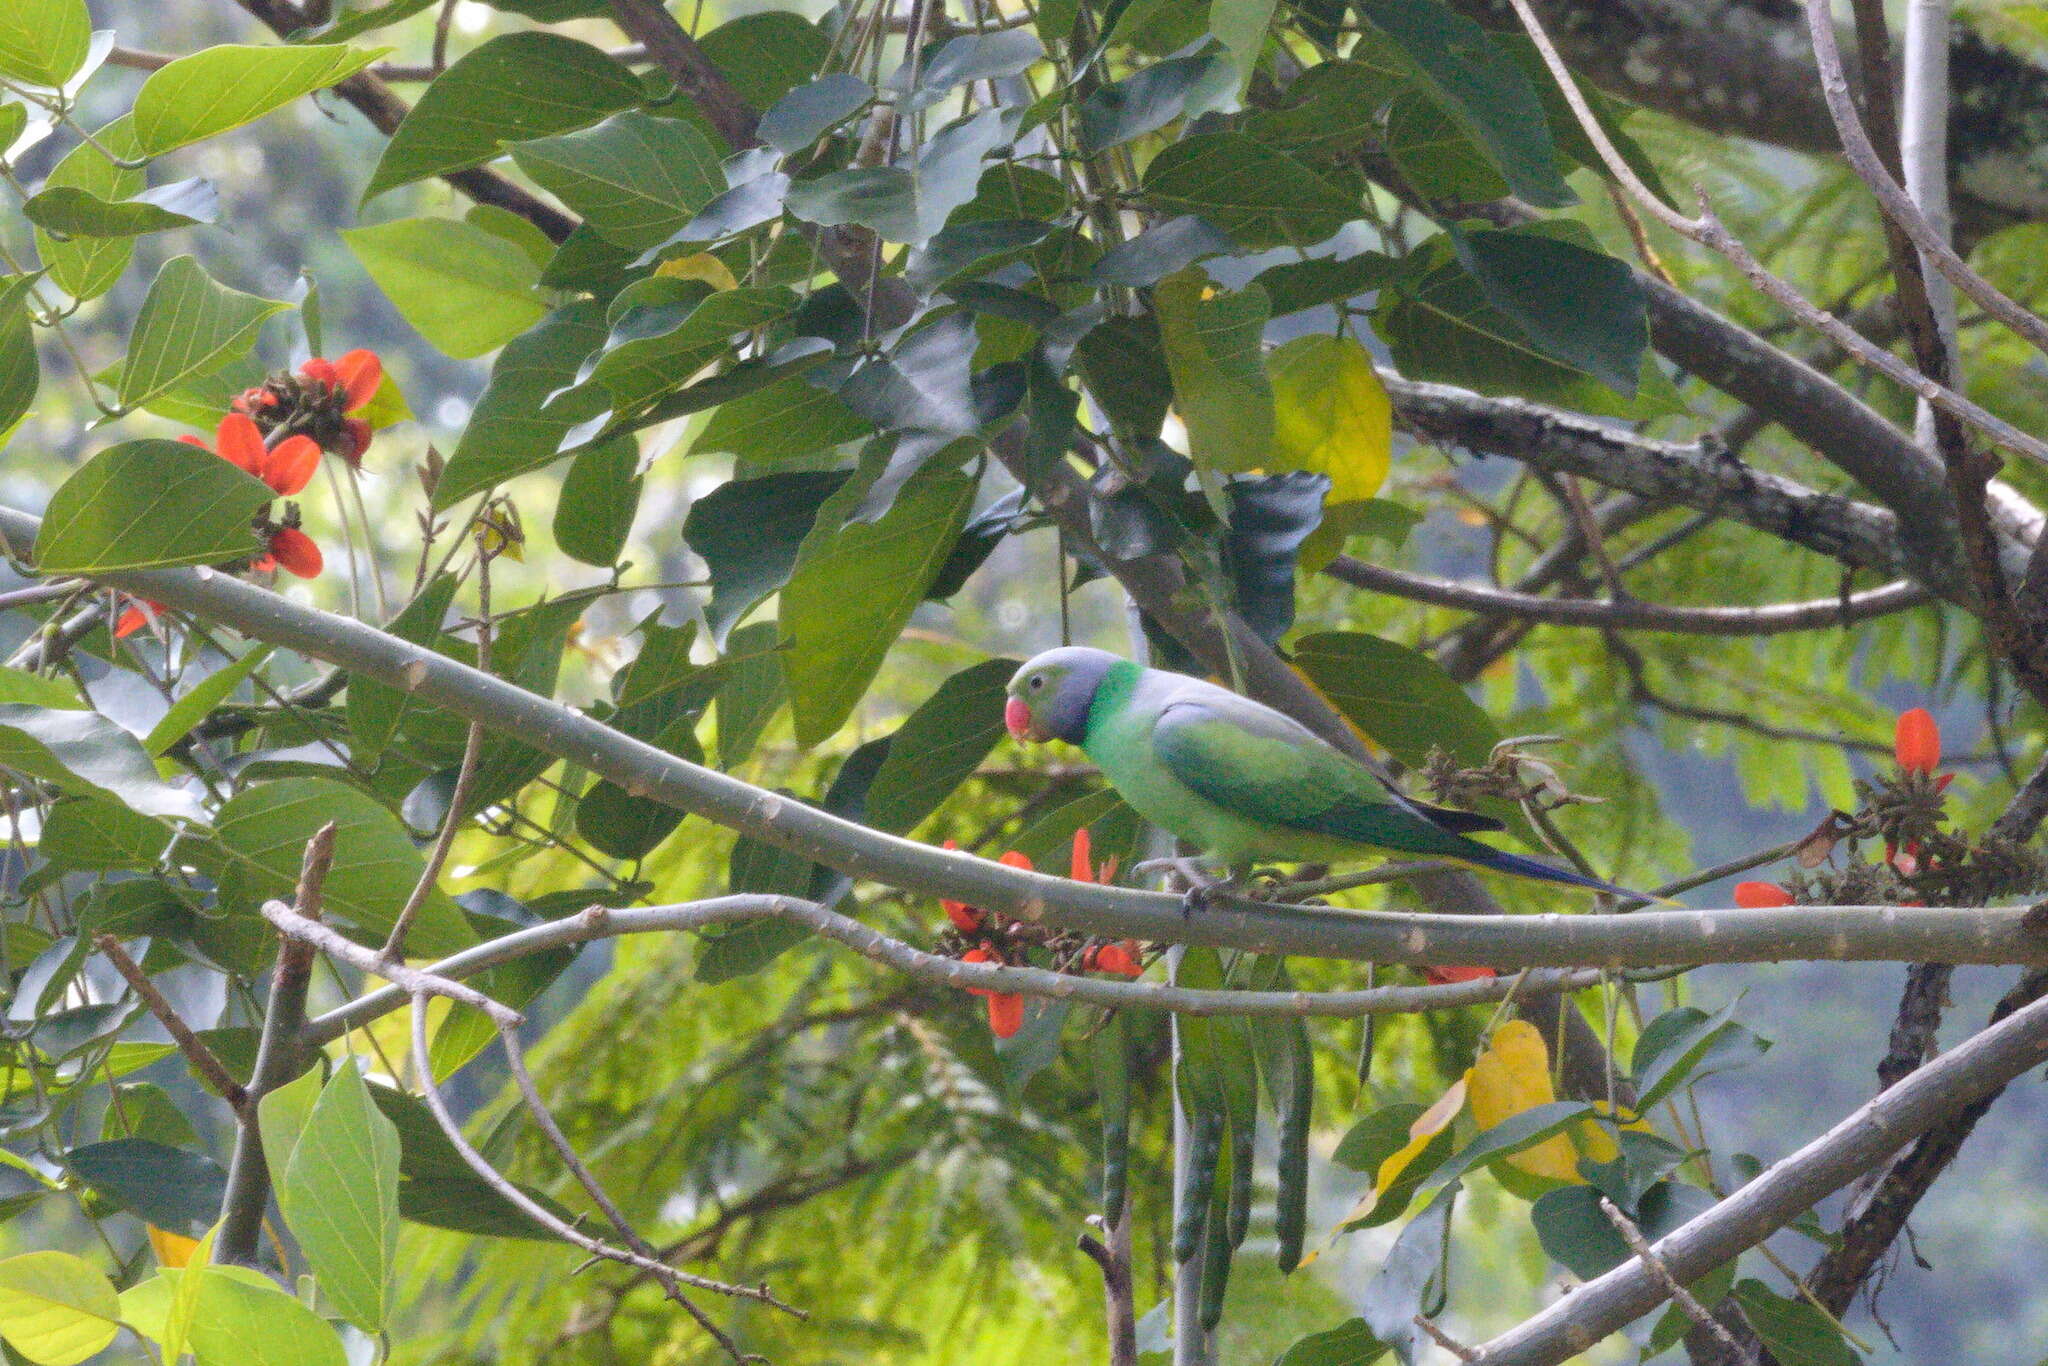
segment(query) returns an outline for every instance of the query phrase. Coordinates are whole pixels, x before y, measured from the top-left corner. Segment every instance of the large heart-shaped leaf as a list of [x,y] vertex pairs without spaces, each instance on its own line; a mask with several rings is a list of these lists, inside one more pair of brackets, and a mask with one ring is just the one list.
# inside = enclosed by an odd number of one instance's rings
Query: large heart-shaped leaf
[[437,349],[457,359],[475,357],[500,347],[539,321],[548,310],[535,289],[541,266],[516,244],[471,223],[441,217],[418,217],[343,230],[340,236],[401,315]]
[[154,156],[247,124],[306,94],[338,83],[389,51],[334,44],[313,44],[298,46],[218,45],[175,60],[151,74],[135,97],[133,128],[140,152]]
[[258,297],[222,285],[209,276],[193,256],[174,257],[158,272],[137,316],[119,382],[119,400],[124,407],[136,408],[191,376],[207,374],[250,347],[264,321],[289,307],[285,302]]
[[147,438],[110,447],[98,453],[60,486],[48,505],[36,542],[36,563],[44,574],[97,574],[142,568],[221,563],[251,556],[260,548],[250,523],[254,513],[274,496],[266,485],[210,451],[181,442]]

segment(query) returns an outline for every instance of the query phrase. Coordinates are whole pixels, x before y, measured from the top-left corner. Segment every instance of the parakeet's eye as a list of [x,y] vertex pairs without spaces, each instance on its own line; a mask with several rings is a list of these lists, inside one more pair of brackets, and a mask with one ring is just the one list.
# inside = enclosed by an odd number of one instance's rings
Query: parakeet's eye
[[1042,690],[1045,680],[1043,675],[1034,675],[1028,680],[1028,685],[1033,691]]

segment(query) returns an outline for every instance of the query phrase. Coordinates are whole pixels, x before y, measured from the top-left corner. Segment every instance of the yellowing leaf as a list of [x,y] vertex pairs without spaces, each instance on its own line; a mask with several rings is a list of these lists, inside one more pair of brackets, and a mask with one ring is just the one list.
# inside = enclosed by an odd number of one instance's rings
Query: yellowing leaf
[[1455,1083],[1410,1126],[1410,1142],[1383,1160],[1375,1177],[1373,1197],[1376,1201],[1397,1181],[1402,1173],[1455,1118],[1465,1104],[1470,1078],[1470,1073]]
[[107,1347],[119,1329],[120,1303],[113,1286],[104,1274],[77,1256],[55,1251],[36,1251],[0,1260],[0,1336],[23,1357],[42,1366],[74,1366]]
[[1330,476],[1329,505],[1364,501],[1375,496],[1386,480],[1391,458],[1391,403],[1364,348],[1353,339],[1328,334],[1298,337],[1277,348],[1266,361],[1274,403],[1274,427],[1270,468],[1318,471]]
[[197,1240],[148,1224],[147,1229],[148,1239],[160,1265],[174,1269],[185,1267],[198,1246]]
[[1268,299],[1258,285],[1236,293],[1210,293],[1207,275],[1198,267],[1189,267],[1160,280],[1152,292],[1163,352],[1174,391],[1174,404],[1185,426],[1191,460],[1206,471],[1246,471],[1259,467],[1273,445],[1274,409],[1271,385],[1260,358],[1261,335],[1268,316]]
[[696,253],[661,262],[653,273],[658,276],[703,281],[716,291],[733,290],[739,288],[737,279],[723,261],[709,253]]
[[[1550,1077],[1547,1047],[1540,1033],[1528,1021],[1514,1020],[1500,1026],[1468,1074],[1473,1117],[1483,1130],[1492,1128],[1512,1116],[1556,1100]],[[1568,1137],[1559,1135],[1506,1157],[1509,1164],[1531,1175],[1561,1182],[1578,1184],[1577,1153]]]

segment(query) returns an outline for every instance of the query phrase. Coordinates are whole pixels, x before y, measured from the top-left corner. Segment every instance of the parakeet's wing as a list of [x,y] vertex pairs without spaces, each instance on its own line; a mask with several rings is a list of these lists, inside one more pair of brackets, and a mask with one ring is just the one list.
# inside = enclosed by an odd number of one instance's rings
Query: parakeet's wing
[[1161,710],[1153,732],[1153,749],[1166,770],[1192,791],[1223,808],[1247,818],[1406,853],[1469,858],[1489,852],[1399,799],[1368,769],[1273,710],[1217,690],[1199,697],[1171,702]]

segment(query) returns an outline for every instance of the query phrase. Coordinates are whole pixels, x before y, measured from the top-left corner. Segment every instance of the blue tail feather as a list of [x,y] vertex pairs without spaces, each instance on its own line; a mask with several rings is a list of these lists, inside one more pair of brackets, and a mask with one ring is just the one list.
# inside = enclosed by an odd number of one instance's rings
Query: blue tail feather
[[1473,861],[1479,867],[1541,881],[1585,888],[1624,898],[1662,902],[1666,899],[1654,895],[1635,891],[1531,858],[1501,850],[1491,850],[1488,858]]

